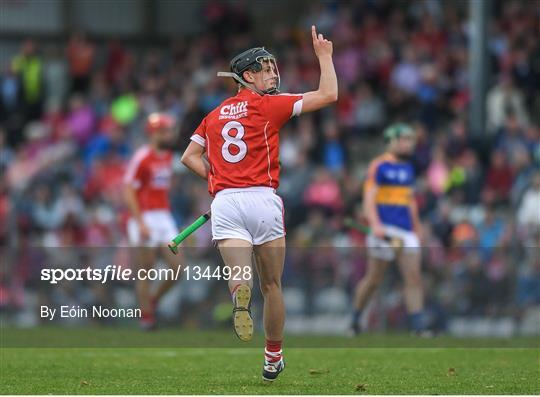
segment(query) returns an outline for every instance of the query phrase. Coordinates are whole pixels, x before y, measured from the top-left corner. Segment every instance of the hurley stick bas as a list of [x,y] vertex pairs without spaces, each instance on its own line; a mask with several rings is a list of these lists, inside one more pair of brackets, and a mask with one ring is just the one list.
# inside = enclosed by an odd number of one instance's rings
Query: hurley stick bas
[[169,249],[176,255],[178,252],[178,246],[189,236],[203,225],[210,219],[211,215],[211,211],[208,211],[195,220],[195,221],[184,229],[177,235],[174,237],[168,245]]

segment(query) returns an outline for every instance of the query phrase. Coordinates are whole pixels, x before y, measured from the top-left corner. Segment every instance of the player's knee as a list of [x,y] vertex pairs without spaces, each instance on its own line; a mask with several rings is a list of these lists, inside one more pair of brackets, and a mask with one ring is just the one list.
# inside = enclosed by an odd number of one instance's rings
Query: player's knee
[[420,288],[422,285],[422,279],[420,274],[416,272],[410,272],[405,278],[405,282],[409,287]]
[[367,279],[368,286],[370,289],[374,289],[378,288],[381,284],[384,278],[383,276],[379,275],[373,275]]
[[415,288],[422,288],[422,279],[420,275],[413,277],[413,284]]
[[277,279],[273,279],[269,280],[261,281],[260,286],[261,288],[261,292],[263,296],[267,296],[277,292],[281,292],[281,281]]

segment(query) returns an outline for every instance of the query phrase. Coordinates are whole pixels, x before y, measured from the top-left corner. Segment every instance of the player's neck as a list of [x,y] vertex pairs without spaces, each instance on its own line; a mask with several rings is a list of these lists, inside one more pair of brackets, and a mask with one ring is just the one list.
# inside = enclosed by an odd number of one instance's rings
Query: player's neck
[[243,86],[241,87],[240,87],[236,95],[244,95],[249,93],[250,92],[254,93],[258,95],[262,95],[261,94],[257,92],[255,88],[251,88]]
[[387,152],[386,150],[386,156],[391,159],[393,160],[397,160],[399,159],[399,155],[398,157],[393,151],[388,150]]
[[151,142],[149,144],[150,149],[154,152],[158,154],[161,154],[167,151],[167,149],[160,147],[157,143]]
[[411,160],[411,156],[409,155],[402,155],[398,153],[396,153],[392,151],[387,151],[386,153],[388,157],[392,159],[393,161],[402,162],[407,162]]

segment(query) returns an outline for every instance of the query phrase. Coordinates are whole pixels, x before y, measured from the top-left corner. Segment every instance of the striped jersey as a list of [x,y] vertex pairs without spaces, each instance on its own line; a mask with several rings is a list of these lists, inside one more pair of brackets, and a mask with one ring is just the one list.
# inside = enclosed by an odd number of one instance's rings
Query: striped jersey
[[364,191],[366,192],[370,189],[377,188],[377,192],[375,197],[376,207],[380,221],[385,225],[390,225],[398,227],[405,230],[411,231],[413,227],[412,219],[410,211],[410,205],[414,199],[414,182],[415,178],[413,166],[410,162],[404,162],[399,160],[393,155],[389,153],[385,153],[372,160],[369,166],[367,178],[364,185]]

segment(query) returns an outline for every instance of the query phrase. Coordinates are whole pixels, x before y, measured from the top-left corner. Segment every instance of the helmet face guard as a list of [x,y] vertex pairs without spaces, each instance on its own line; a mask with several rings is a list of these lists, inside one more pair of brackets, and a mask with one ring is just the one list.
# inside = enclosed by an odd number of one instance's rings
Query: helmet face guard
[[[267,94],[274,94],[279,93],[280,79],[279,71],[275,57],[262,47],[258,47],[247,50],[233,58],[230,63],[231,72],[218,72],[217,76],[224,77],[231,77],[240,84],[262,95]],[[270,66],[274,68],[277,77],[268,78],[263,81],[265,81],[276,78],[276,86],[269,89],[263,90],[256,88],[253,84],[246,82],[243,78],[243,72],[250,70],[257,73],[262,71],[266,62],[270,63]]]
[[388,142],[392,141],[403,136],[414,136],[415,134],[413,129],[408,124],[402,123],[396,123],[391,125],[384,130],[383,135],[384,139]]

